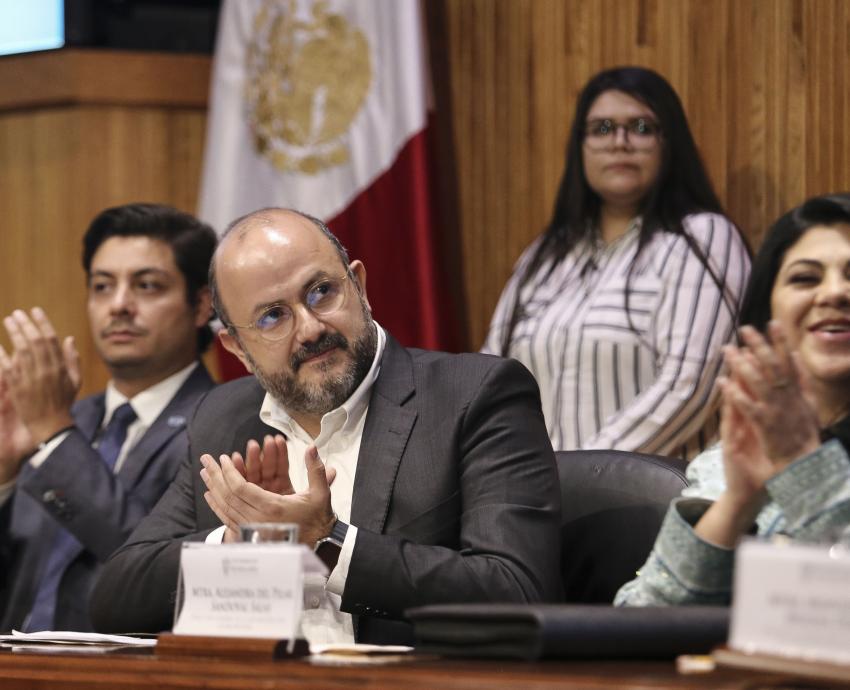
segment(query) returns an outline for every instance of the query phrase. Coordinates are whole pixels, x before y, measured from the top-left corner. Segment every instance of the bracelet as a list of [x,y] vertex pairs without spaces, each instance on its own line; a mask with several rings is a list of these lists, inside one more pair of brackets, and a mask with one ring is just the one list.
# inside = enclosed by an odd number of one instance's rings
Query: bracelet
[[76,425],[69,425],[53,433],[49,438],[38,444],[38,451],[42,451],[49,444],[54,440],[61,435],[74,429]]

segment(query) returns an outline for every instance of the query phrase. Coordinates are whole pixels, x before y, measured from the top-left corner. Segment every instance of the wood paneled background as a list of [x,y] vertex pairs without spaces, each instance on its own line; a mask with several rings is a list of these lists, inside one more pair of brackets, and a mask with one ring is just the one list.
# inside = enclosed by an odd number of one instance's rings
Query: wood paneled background
[[469,347],[481,346],[494,305],[518,255],[548,221],[562,169],[564,150],[576,96],[587,79],[602,68],[630,64],[649,66],[664,75],[679,93],[716,190],[731,215],[756,245],[765,228],[781,211],[816,193],[850,190],[850,3],[846,0],[437,0],[430,0],[428,12],[437,101],[444,109],[440,132],[444,151],[453,152],[457,199],[453,212],[461,248]]
[[[0,262],[0,317],[17,308],[44,307],[60,335],[74,334],[83,367],[83,394],[101,389],[108,377],[89,335],[85,303],[85,277],[81,265],[81,239],[92,218],[105,207],[136,201],[157,201],[193,211],[196,203],[205,128],[209,58],[80,51],[61,51],[0,59]],[[4,328],[0,342],[8,343]]]
[[[448,201],[446,211],[447,261],[454,269],[469,348],[477,348],[483,340],[492,309],[518,255],[544,225],[552,209],[576,94],[587,79],[599,69],[622,64],[648,65],[666,76],[680,94],[716,189],[734,219],[756,244],[767,223],[788,207],[815,193],[850,189],[850,0],[425,0],[436,100],[440,182]],[[204,136],[207,58],[112,54],[98,65],[83,51],[68,65],[32,69],[32,58],[0,58],[0,268],[0,316],[19,306],[45,305],[60,332],[76,335],[85,364],[86,391],[100,389],[105,378],[88,338],[82,272],[79,266],[80,238],[92,216],[106,206],[138,200],[163,201],[191,211],[195,207]]]

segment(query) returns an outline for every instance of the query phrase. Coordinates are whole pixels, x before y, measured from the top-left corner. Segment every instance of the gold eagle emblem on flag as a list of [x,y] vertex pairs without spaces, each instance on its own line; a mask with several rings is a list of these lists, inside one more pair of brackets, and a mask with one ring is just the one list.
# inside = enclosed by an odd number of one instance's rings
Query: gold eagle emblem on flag
[[317,0],[311,4],[309,21],[296,17],[296,0],[265,0],[254,19],[252,34],[246,53],[246,77],[244,94],[249,124],[254,135],[256,151],[281,171],[311,174],[346,163],[351,156],[343,138],[365,102],[373,77],[371,50],[367,39],[362,31],[350,25],[342,15],[331,13],[325,0]]

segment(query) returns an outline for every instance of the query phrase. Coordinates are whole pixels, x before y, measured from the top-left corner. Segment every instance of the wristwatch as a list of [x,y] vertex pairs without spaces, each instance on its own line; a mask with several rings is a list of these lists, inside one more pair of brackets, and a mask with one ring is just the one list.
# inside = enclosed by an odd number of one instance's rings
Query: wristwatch
[[338,519],[336,519],[328,536],[318,540],[315,545],[314,551],[330,571],[334,569],[338,561],[342,546],[344,542],[349,526],[348,524]]

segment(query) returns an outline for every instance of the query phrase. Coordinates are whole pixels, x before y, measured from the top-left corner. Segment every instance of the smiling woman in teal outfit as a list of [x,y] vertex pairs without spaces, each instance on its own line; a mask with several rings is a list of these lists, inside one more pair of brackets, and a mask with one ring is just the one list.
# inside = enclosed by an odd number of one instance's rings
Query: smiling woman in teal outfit
[[639,576],[620,590],[616,603],[632,605],[727,603],[730,596],[734,548],[741,537],[755,527],[760,534],[785,534],[804,541],[829,541],[850,535],[850,233],[850,194],[814,198],[783,216],[774,224],[757,256],[742,311],[741,346],[726,348],[727,375],[720,380],[722,398],[721,444],[696,458],[688,468],[690,487],[673,502],[652,551]]

